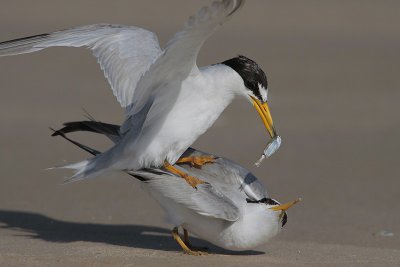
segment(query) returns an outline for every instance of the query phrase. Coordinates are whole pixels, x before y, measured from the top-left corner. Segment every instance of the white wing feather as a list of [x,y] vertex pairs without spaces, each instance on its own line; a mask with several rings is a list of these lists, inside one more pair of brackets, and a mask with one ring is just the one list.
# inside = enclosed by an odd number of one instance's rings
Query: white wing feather
[[[77,170],[71,180],[78,180],[89,177],[93,177],[108,170],[126,168],[137,169],[154,163],[159,164],[159,158],[153,158],[154,162],[149,161],[143,162],[128,157],[134,153],[140,153],[141,149],[135,151],[138,139],[143,131],[156,129],[155,125],[162,125],[175,102],[181,90],[183,81],[191,75],[200,75],[196,62],[198,52],[205,41],[237,10],[243,5],[244,0],[225,0],[213,2],[210,6],[202,8],[192,17],[188,21],[183,30],[177,33],[168,43],[162,53],[144,74],[137,84],[133,97],[131,105],[126,108],[127,118],[119,130],[123,136],[120,142],[106,152],[84,162],[65,166],[63,167]],[[144,138],[151,138],[153,131],[148,134],[143,134]],[[143,139],[141,144],[148,144]],[[138,116],[143,120],[137,120]]]
[[112,88],[113,92],[121,106],[125,107],[131,104],[137,83],[144,73],[161,53],[161,51],[157,37],[154,33],[144,29],[136,27],[105,24],[94,24],[55,32],[48,34],[43,34],[0,43],[0,56],[16,55],[38,51],[46,48],[58,46],[77,47],[86,47],[92,50]]
[[[158,116],[163,111],[168,110],[168,107],[173,105],[173,103],[180,91],[182,82],[190,75],[197,75],[199,72],[196,62],[199,51],[204,42],[237,10],[243,5],[244,0],[225,0],[223,1],[215,1],[209,6],[204,7],[197,12],[194,16],[190,17],[181,31],[175,34],[173,38],[168,42],[163,52],[151,66],[138,83],[137,89],[134,94],[132,105],[127,111],[128,115],[135,115],[151,98],[155,99],[154,105],[156,108],[150,109],[146,123],[151,123],[154,116]],[[128,116],[128,120],[122,125],[122,132],[124,132],[132,126]],[[168,92],[165,92],[164,88],[168,88]],[[157,101],[158,98],[163,101]],[[157,96],[162,95],[162,97]]]
[[131,132],[124,136],[121,142],[106,152],[89,160],[65,166],[65,167],[77,170],[72,179],[81,179],[102,173],[124,158],[121,146],[134,144],[139,133],[149,125],[159,125],[157,120],[163,120],[180,93],[182,82],[191,75],[200,75],[196,63],[197,55],[204,42],[237,10],[243,5],[244,0],[223,0],[214,2],[209,6],[201,9],[189,19],[182,31],[178,32],[168,43],[163,52],[160,48],[156,36],[152,32],[139,28],[114,25],[91,25],[53,33],[41,35],[0,43],[0,56],[28,53],[55,46],[89,47],[98,59],[99,63],[110,83],[114,93],[122,106],[126,108],[127,118],[121,128],[122,133]]

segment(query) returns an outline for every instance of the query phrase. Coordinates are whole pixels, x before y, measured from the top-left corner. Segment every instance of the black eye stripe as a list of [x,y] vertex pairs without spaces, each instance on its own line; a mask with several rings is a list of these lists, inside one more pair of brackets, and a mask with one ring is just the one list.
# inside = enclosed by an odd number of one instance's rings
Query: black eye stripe
[[247,81],[245,81],[245,86],[251,90],[258,100],[263,101],[263,99],[261,95],[260,90],[258,86],[258,82],[257,85],[250,83]]
[[248,198],[246,198],[246,202],[249,203],[262,203],[270,205],[279,205],[280,203],[270,198],[263,198],[259,200],[252,200]]
[[260,200],[252,200],[248,198],[246,198],[246,202],[249,203],[263,203],[263,201],[267,198],[264,198]]

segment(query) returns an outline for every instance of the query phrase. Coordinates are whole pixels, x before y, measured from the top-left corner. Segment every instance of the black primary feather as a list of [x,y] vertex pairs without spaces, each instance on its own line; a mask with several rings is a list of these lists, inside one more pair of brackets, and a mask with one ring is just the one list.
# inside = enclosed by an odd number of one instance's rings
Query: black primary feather
[[119,134],[119,127],[120,126],[111,124],[94,121],[78,121],[74,122],[70,122],[64,123],[64,127],[62,129],[55,131],[52,135],[52,136],[56,136],[61,134],[62,133],[66,134],[67,133],[79,131],[86,131],[98,133],[102,134],[106,134],[118,136]]
[[101,152],[89,147],[82,144],[67,137],[64,133],[59,130],[60,131],[53,130],[55,129],[50,128],[54,133],[53,132],[52,136],[60,136],[77,146],[91,154],[95,156],[96,155],[101,154]]

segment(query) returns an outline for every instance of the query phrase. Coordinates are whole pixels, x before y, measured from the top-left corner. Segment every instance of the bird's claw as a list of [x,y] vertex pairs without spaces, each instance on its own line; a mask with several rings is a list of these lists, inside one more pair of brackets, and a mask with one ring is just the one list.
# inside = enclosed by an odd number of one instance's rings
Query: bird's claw
[[209,253],[205,251],[198,250],[194,250],[190,249],[191,250],[184,250],[184,253],[190,255],[197,256],[208,255]]
[[213,156],[191,156],[189,157],[183,157],[179,159],[176,163],[179,164],[189,163],[192,167],[199,168],[199,169],[204,165],[210,163],[214,163],[216,160],[217,159]]
[[193,167],[200,168],[204,165],[208,163],[214,163],[215,161],[215,157],[211,156],[203,156],[201,157],[193,157],[193,161],[190,162],[191,166]]
[[205,182],[197,178],[186,174],[186,175],[183,176],[183,180],[184,178],[186,182],[193,188],[197,190],[197,185],[202,184],[206,183]]

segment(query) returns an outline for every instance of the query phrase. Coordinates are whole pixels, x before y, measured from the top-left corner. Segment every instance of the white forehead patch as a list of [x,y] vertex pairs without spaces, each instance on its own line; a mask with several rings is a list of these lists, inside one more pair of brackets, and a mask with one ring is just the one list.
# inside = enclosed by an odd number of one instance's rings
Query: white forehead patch
[[259,91],[264,102],[266,102],[268,99],[268,89],[264,88],[262,84],[260,83],[258,83]]

